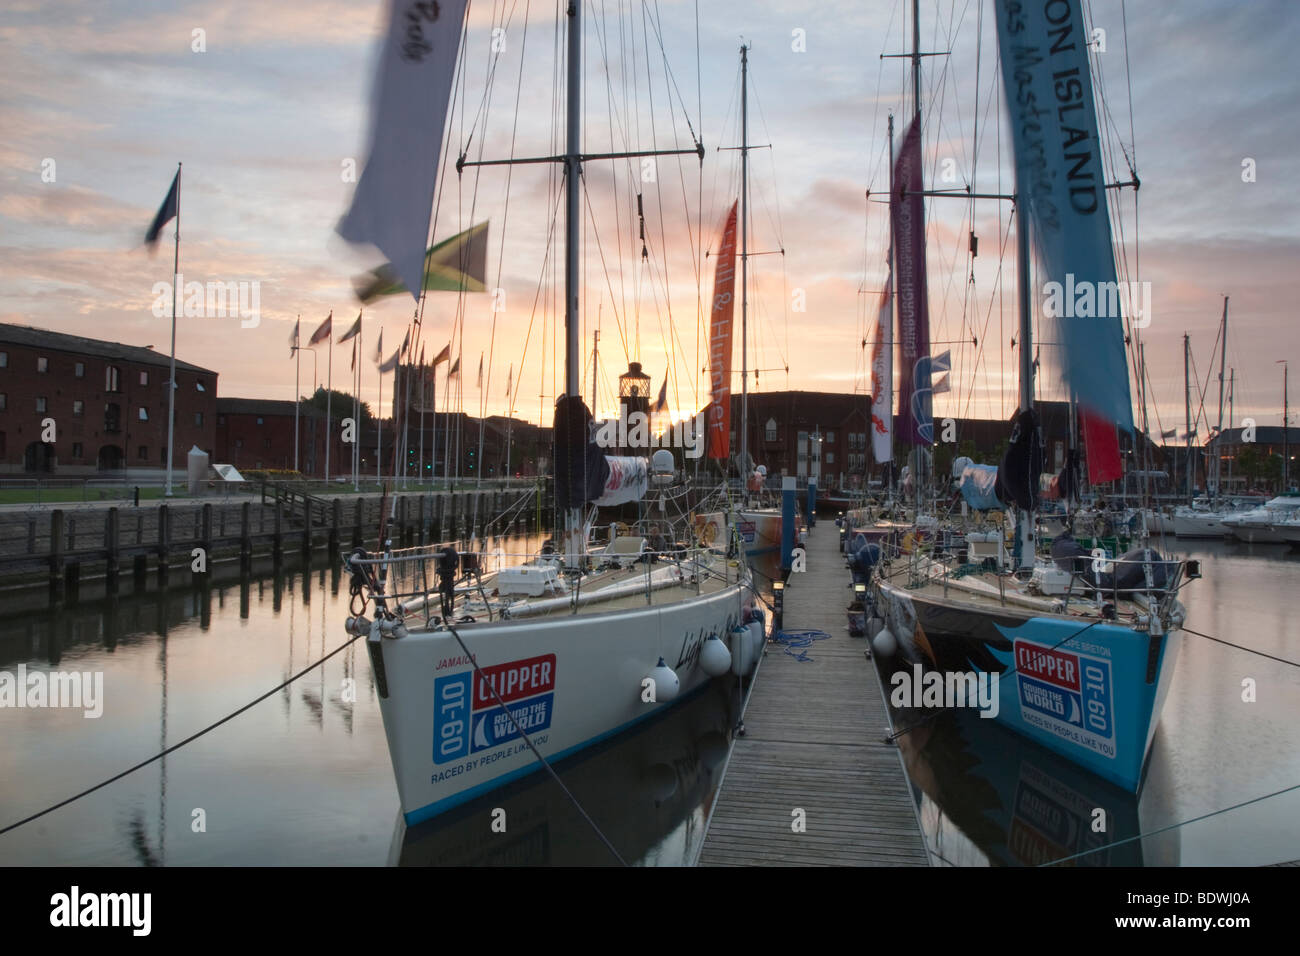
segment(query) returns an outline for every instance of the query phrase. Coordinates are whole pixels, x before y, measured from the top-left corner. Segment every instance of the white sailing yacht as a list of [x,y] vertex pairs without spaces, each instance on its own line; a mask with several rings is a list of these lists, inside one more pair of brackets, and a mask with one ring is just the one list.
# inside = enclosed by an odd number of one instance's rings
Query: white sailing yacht
[[[580,126],[582,3],[563,4],[566,45],[565,152],[539,160],[461,161],[460,166],[531,162],[562,162],[565,175],[565,392],[555,406],[556,512],[563,515],[561,546],[522,564],[483,574],[475,555],[458,555],[453,547],[353,553],[347,560],[355,598],[349,631],[365,633],[404,819],[413,825],[640,723],[729,671],[748,674],[761,651],[764,629],[745,561],[727,558],[722,540],[714,548],[682,545],[648,556],[639,544],[632,555],[615,539],[604,552],[590,552],[585,543],[596,505],[622,502],[647,491],[645,460],[607,458],[592,437],[592,419],[580,393],[580,176],[584,161],[658,155],[703,154],[703,148],[592,155],[584,153]],[[443,3],[441,19],[419,23],[416,49],[460,38],[465,5]],[[397,68],[412,52],[412,29],[395,5],[379,71]],[[670,453],[659,451],[652,480],[662,488],[675,480]],[[677,531],[689,529],[691,515],[680,515]]]

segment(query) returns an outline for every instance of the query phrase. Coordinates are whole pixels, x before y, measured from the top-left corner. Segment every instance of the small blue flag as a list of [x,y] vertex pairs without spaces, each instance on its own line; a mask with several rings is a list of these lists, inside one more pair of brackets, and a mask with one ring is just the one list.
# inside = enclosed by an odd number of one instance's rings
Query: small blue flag
[[156,248],[161,230],[165,224],[178,215],[179,185],[180,171],[179,167],[166,198],[159,209],[145,237],[145,241],[151,250]]

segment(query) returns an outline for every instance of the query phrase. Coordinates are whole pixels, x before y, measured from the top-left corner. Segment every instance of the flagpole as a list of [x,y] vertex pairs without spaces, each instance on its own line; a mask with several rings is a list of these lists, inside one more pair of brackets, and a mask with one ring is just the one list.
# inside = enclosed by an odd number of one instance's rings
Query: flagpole
[[300,314],[298,314],[295,330],[295,338],[294,353],[296,362],[294,399],[295,411],[294,471],[299,473],[299,450],[300,446],[299,429],[300,395],[300,361],[301,357],[300,338]]
[[359,492],[359,444],[358,437],[360,433],[359,394],[359,374],[360,362],[359,357],[364,354],[363,345],[363,337],[361,331],[361,316],[359,312],[358,321],[358,333],[353,352],[354,358],[352,374],[354,387],[353,438],[351,451],[352,455],[352,468],[354,483],[354,492]]
[[174,426],[175,412],[174,408],[176,387],[175,374],[175,345],[176,335],[177,301],[181,290],[177,288],[179,281],[180,197],[182,164],[178,161],[176,207],[176,222],[175,235],[172,315],[169,390],[167,460],[165,497],[173,497]]
[[325,436],[325,480],[328,488],[330,480],[330,455],[332,440],[332,352],[333,340],[332,321],[331,323],[327,364],[327,426]]
[[424,432],[425,424],[424,420],[427,389],[423,359],[423,347],[422,347],[419,373],[420,381],[419,396],[418,400],[420,405],[419,444],[417,488],[422,484],[424,473],[423,461],[424,447]]
[[[403,382],[402,437],[402,448],[407,447],[410,397],[410,372],[408,367],[403,376]],[[401,462],[402,486],[406,490],[407,462],[407,453],[398,451]],[[406,345],[411,342],[411,331],[409,325],[403,347],[399,349],[398,370],[403,369],[403,357],[406,350]]]
[[478,378],[478,386],[480,393],[480,422],[476,472],[476,487],[481,487],[483,467],[483,450],[485,411],[483,396],[483,385],[482,368],[483,358],[481,354]]

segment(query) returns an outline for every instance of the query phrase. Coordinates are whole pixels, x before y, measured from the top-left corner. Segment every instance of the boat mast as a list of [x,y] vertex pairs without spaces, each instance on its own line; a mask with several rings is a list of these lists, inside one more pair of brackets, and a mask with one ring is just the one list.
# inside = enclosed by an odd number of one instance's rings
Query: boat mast
[[1214,453],[1214,495],[1217,499],[1220,492],[1220,472],[1221,462],[1219,450],[1223,427],[1224,391],[1225,382],[1226,346],[1228,310],[1228,296],[1224,295],[1224,299],[1221,332],[1221,357],[1219,375],[1218,423],[1213,445]]
[[741,163],[741,254],[742,276],[742,393],[741,424],[738,469],[742,482],[742,497],[748,497],[747,411],[747,273],[748,163],[747,88],[747,45],[743,43],[740,49],[742,72],[742,102],[741,106],[742,124]]
[[[914,115],[914,122],[919,138],[921,127],[921,65],[919,19],[919,0],[913,0],[912,6],[913,24],[912,49],[912,68]],[[923,502],[922,482],[924,453],[921,445],[914,445],[915,461],[914,487],[915,493],[915,518],[919,520],[922,512]],[[891,178],[893,160],[891,147]],[[902,401],[910,401],[910,397],[904,397]],[[931,410],[931,420],[933,420],[933,404]],[[891,188],[891,202],[893,197]]]
[[[888,493],[887,500],[890,510],[895,506],[895,485],[894,478],[896,463],[893,444],[894,440],[894,430],[893,410],[894,404],[893,381],[893,337],[892,332],[896,318],[895,302],[896,288],[893,281],[895,273],[895,244],[893,240],[891,218],[890,241],[888,255],[889,274],[888,285],[888,317],[891,333],[889,340],[889,346],[883,358],[890,368],[890,391],[886,414],[890,420],[886,423],[890,444],[890,459],[887,466],[888,474]],[[891,205],[894,199],[894,117],[890,112],[888,120],[888,139],[889,195]]]
[[[580,84],[581,64],[581,1],[571,0],[567,6],[568,27],[566,95],[566,151],[564,157],[566,200],[565,233],[565,392],[571,402],[581,402],[580,371],[582,367],[580,358],[581,334],[578,311],[578,300],[580,289],[579,264],[580,240],[579,231],[581,227],[579,177],[581,173]],[[580,508],[568,508],[564,517],[564,529],[566,540],[566,565],[577,567],[584,549]]]

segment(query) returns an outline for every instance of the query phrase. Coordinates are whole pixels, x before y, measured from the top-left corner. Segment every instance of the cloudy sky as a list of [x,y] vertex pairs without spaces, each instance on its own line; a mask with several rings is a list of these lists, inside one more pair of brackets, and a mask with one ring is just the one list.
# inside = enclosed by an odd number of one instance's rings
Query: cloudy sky
[[[245,329],[238,318],[181,318],[177,357],[217,370],[221,395],[291,399],[295,375],[286,344],[298,314],[309,331],[333,309],[337,321],[356,317],[350,278],[380,261],[375,251],[348,247],[333,233],[354,189],[346,171],[364,159],[374,56],[384,14],[380,0],[218,0],[87,3],[9,0],[0,22],[0,320],[166,349],[171,315],[154,317],[154,283],[170,280],[172,226],[154,258],[141,245],[144,232],[183,160],[181,271],[187,281],[258,282],[261,319]],[[887,0],[818,3],[706,0],[586,1],[585,142],[589,151],[688,147],[700,135],[707,157],[659,160],[648,180],[632,163],[591,164],[584,179],[584,353],[600,323],[600,408],[609,407],[615,375],[636,358],[682,410],[704,402],[700,289],[707,300],[719,225],[738,189],[739,125],[739,44],[750,43],[752,228],[750,352],[760,389],[867,390],[862,339],[870,335],[884,274],[885,208],[866,194],[887,191],[886,115],[911,115],[907,61],[880,57],[910,48],[910,3]],[[1145,336],[1154,410],[1166,430],[1182,423],[1182,333],[1189,333],[1211,425],[1217,416],[1215,339],[1224,293],[1231,295],[1228,364],[1236,369],[1236,414],[1279,423],[1283,358],[1300,361],[1294,305],[1300,291],[1300,136],[1295,121],[1300,8],[1288,0],[1182,0],[1175,4],[1090,0],[1086,15],[1106,36],[1098,54],[1115,175],[1128,179],[1125,155],[1135,160],[1142,190],[1115,197],[1121,259],[1133,276],[1151,282],[1152,323]],[[487,410],[504,412],[507,370],[513,366],[517,415],[547,418],[561,373],[555,349],[562,269],[555,223],[557,174],[545,165],[444,172],[433,223],[436,240],[489,220],[488,286],[503,290],[495,313],[490,295],[430,295],[423,329],[431,354],[450,340],[461,315],[465,410],[478,413],[477,364],[487,352]],[[934,199],[929,210],[932,337],[954,353],[953,393],[937,400],[935,413],[1004,417],[1014,409],[1014,266],[1008,203]],[[555,0],[474,0],[448,139],[451,150],[485,158],[551,155],[562,134]],[[925,58],[922,97],[927,165],[936,187],[1010,192],[1011,164],[1001,110],[991,5],[973,0],[922,0],[920,23]],[[363,397],[373,403],[379,385],[371,354],[380,325],[388,352],[402,339],[414,302],[396,296],[366,310]],[[347,388],[349,353],[335,347],[334,386]],[[967,233],[979,234],[979,258],[967,260]],[[636,210],[639,191],[645,219],[645,257]],[[1039,394],[1055,397],[1050,374]]]

